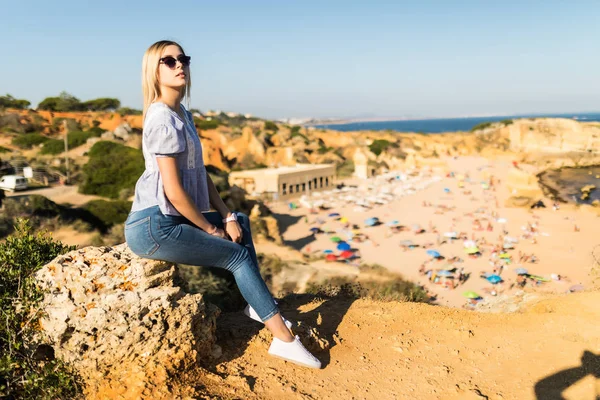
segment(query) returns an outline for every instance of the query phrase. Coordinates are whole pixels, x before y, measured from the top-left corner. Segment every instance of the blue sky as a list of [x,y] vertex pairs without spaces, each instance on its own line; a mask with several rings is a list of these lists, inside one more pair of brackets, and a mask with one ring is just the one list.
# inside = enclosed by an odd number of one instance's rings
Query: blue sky
[[600,23],[600,1],[477,0],[363,1],[312,0],[181,1],[25,1],[1,0],[0,44],[3,54],[0,64],[0,92],[37,102],[65,90],[83,100],[101,97],[118,97],[125,106],[141,108],[140,62],[146,48],[159,39],[177,40],[192,57],[192,107],[247,112],[263,117],[350,116],[425,117],[486,115],[506,115],[518,113],[600,111]]

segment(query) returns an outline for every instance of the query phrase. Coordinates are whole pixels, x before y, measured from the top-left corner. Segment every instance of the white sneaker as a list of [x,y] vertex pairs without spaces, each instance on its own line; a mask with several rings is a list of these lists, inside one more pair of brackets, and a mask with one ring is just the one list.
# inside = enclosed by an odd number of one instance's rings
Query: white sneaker
[[[245,308],[244,310],[244,314],[250,318],[256,321],[263,323],[258,315],[254,309],[248,304]],[[288,329],[291,329],[293,325],[291,322],[282,317],[283,320]]]
[[274,337],[269,349],[268,352],[271,355],[293,363],[310,368],[321,369],[321,362],[308,351],[301,343],[298,336],[295,336],[295,340],[292,342],[285,342]]

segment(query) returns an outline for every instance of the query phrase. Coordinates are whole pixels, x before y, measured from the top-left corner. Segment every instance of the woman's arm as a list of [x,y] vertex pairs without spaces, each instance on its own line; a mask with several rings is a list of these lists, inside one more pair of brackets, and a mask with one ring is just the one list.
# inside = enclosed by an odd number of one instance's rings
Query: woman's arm
[[208,222],[206,218],[198,211],[195,205],[189,196],[185,191],[181,182],[177,165],[176,158],[172,157],[157,157],[157,162],[162,179],[165,195],[178,212],[201,229],[211,234],[215,233],[215,226]]
[[218,211],[223,218],[228,217],[231,213],[230,211],[223,201],[210,176],[207,171],[206,176],[210,203],[214,209]]

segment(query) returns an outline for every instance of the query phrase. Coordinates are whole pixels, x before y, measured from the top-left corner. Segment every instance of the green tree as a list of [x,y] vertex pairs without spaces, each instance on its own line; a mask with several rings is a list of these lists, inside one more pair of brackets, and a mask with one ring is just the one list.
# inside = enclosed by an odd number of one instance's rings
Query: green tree
[[60,112],[79,111],[84,109],[82,104],[79,99],[69,93],[62,91],[58,97],[49,97],[40,102],[37,109],[43,110]]
[[28,101],[23,99],[17,99],[12,96],[9,94],[5,95],[7,96],[0,96],[0,108],[8,108],[25,109],[30,108],[28,107],[32,104]]
[[88,153],[89,157],[88,163],[83,168],[83,182],[80,186],[79,191],[85,194],[95,194],[115,199],[119,198],[120,190],[133,188],[137,180],[141,175],[144,170],[144,160],[141,150],[136,149],[117,143],[105,141],[101,141],[94,144]]
[[263,129],[272,131],[277,132],[279,128],[278,127],[274,122],[270,121],[265,121],[265,125]]
[[89,100],[82,103],[82,108],[91,111],[113,111],[117,110],[120,106],[120,101],[115,98],[99,98],[97,99]]
[[373,141],[369,147],[370,151],[374,153],[374,154],[378,156],[379,155],[389,147],[393,144],[390,141],[382,139],[377,139]]

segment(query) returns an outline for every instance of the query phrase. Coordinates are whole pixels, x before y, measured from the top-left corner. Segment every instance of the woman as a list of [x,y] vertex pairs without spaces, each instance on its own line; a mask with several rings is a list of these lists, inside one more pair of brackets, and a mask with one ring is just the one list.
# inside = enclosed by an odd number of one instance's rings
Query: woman
[[[228,210],[204,166],[201,144],[191,115],[180,102],[185,97],[189,98],[191,85],[190,58],[176,42],[160,41],[151,46],[144,55],[142,69],[142,81],[144,101],[142,146],[146,169],[136,184],[132,209],[125,224],[125,238],[130,249],[141,257],[185,264],[224,268],[232,272],[240,291],[249,304],[245,310],[246,315],[265,324],[274,337],[268,354],[311,368],[320,368],[321,363],[304,348],[298,337],[294,337],[289,330],[290,323],[283,319],[274,300],[260,274],[250,231],[250,223],[246,215]],[[217,211],[208,213],[211,205]]]

